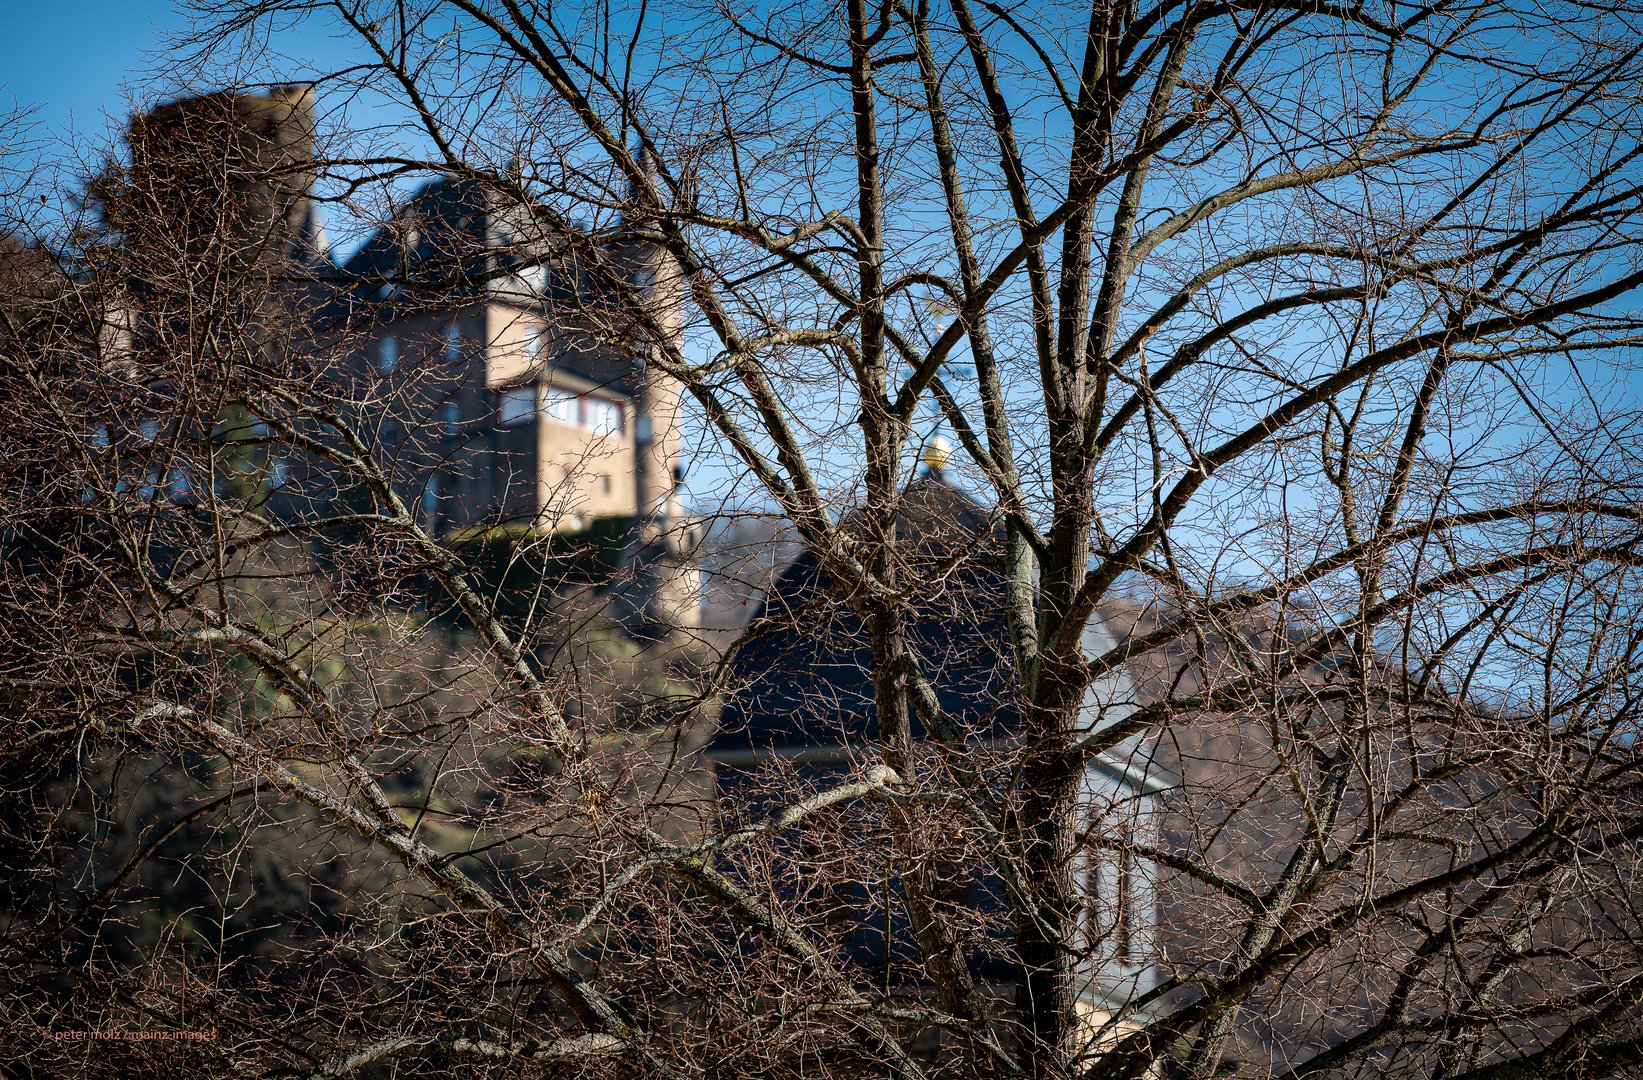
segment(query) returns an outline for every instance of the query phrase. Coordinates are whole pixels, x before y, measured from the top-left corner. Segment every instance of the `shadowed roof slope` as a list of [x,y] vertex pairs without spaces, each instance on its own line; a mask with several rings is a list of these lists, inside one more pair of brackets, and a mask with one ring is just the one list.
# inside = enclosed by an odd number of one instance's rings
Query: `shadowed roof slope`
[[[733,660],[718,732],[707,748],[715,754],[833,746],[870,740],[876,732],[869,644],[859,617],[835,593],[835,581],[807,549],[780,574],[752,625],[765,628]],[[1017,720],[1009,638],[1003,614],[1002,527],[985,509],[937,476],[925,476],[908,488],[898,520],[898,551],[904,561],[903,582],[914,597],[907,635],[948,716],[978,737],[1004,737],[1014,732]],[[915,717],[914,735],[923,736]]]

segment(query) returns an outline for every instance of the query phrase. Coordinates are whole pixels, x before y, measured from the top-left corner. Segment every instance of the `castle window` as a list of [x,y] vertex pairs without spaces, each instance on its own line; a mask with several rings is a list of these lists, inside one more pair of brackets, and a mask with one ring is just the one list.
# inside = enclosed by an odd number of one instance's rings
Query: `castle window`
[[581,400],[576,394],[557,388],[548,388],[544,393],[544,411],[549,418],[560,423],[574,426],[580,424],[580,408]]
[[461,327],[458,321],[454,319],[446,327],[443,334],[444,346],[444,355],[447,360],[454,361],[461,358],[463,347],[463,339]]
[[536,400],[536,390],[533,384],[503,388],[498,394],[497,421],[500,426],[507,427],[518,426],[533,420],[537,411]]
[[527,267],[523,270],[522,274],[530,290],[539,295],[547,295],[550,290],[551,279],[549,267],[544,263],[539,263]]
[[638,416],[636,420],[634,438],[638,443],[647,444],[652,440],[653,434],[651,416]]
[[421,508],[424,519],[430,528],[434,525],[437,516],[440,497],[440,476],[436,471],[428,475],[421,497]]
[[454,397],[442,403],[439,415],[440,426],[445,435],[452,436],[459,434],[461,421],[460,401]]
[[398,338],[392,335],[386,335],[378,342],[377,363],[379,373],[386,375],[392,373],[397,365],[400,352]]
[[186,506],[194,501],[193,483],[191,470],[185,465],[176,465],[170,470],[167,479],[167,493],[172,502]]
[[538,359],[541,353],[543,332],[541,328],[536,326],[529,326],[525,329],[524,340],[524,352],[527,359],[534,362]]
[[597,435],[620,434],[623,426],[621,406],[617,403],[598,398],[589,397],[585,403],[585,425]]

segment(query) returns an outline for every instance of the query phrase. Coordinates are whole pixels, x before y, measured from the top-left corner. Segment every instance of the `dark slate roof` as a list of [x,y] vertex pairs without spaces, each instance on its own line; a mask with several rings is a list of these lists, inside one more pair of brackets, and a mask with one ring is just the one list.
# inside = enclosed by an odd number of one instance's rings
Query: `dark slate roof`
[[[830,592],[835,581],[808,549],[780,574],[752,626],[766,628],[734,657],[717,733],[707,749],[714,754],[859,744],[876,733],[869,645],[859,617]],[[978,738],[1006,737],[1018,728],[1009,640],[1003,612],[1002,527],[988,511],[937,477],[926,476],[909,487],[898,523],[898,549],[906,565],[904,577],[917,597],[907,632],[947,714]]]
[[[341,268],[345,277],[360,283],[354,287],[356,305],[376,310],[378,317],[393,315],[396,305],[377,300],[375,283],[408,279],[419,288],[412,307],[421,308],[441,302],[458,304],[478,299],[483,291],[480,282],[489,265],[487,201],[480,186],[470,181],[441,177],[428,182],[413,195],[394,219],[377,228]],[[414,242],[407,251],[406,240],[414,235]]]
[[[383,324],[404,316],[459,310],[480,302],[507,298],[510,303],[548,313],[560,310],[574,319],[580,312],[608,310],[609,291],[580,270],[576,245],[605,244],[605,240],[591,233],[564,234],[558,250],[546,251],[540,235],[502,239],[510,230],[506,214],[496,210],[497,198],[480,183],[468,178],[438,177],[418,188],[391,219],[381,224],[340,268],[341,285],[326,318],[341,324]],[[607,355],[599,349],[563,349],[553,358],[556,367],[630,393],[638,388],[638,371],[625,360],[613,369]],[[543,292],[533,284],[528,294],[511,288],[495,291],[509,273],[544,263],[552,267]]]

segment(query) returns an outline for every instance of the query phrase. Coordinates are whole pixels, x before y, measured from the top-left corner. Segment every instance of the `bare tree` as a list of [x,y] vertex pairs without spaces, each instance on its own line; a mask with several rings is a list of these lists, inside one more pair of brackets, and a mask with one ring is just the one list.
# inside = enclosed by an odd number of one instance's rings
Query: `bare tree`
[[[1638,418],[1631,372],[1643,273],[1639,11],[1578,5],[1044,4],[538,5],[504,0],[202,4],[205,54],[288,20],[356,37],[373,61],[320,81],[316,94],[389,98],[406,125],[332,134],[321,156],[230,153],[207,205],[274,198],[250,243],[234,216],[198,237],[199,210],[135,168],[110,231],[64,234],[59,288],[6,308],[7,390],[21,403],[5,483],[5,687],[25,803],[71,829],[77,789],[126,807],[141,786],[96,771],[178,757],[212,776],[114,856],[23,816],[7,962],[21,989],[11,1034],[100,1016],[211,1017],[220,1040],[189,1049],[192,1071],[339,1074],[439,1065],[541,1075],[1511,1076],[1622,1076],[1643,1060],[1643,963],[1638,926]],[[841,730],[843,771],[816,772],[775,757],[717,801],[687,762],[698,713],[669,696],[622,693],[546,587],[525,604],[492,589],[414,502],[442,379],[437,347],[382,379],[361,371],[360,290],[443,315],[467,284],[543,265],[582,283],[555,296],[593,347],[644,357],[651,394],[683,393],[703,434],[696,468],[729,497],[762,500],[803,541],[806,578],[694,676],[693,703],[737,698],[769,642],[858,663],[871,725]],[[516,250],[473,271],[456,239],[361,282],[274,252],[312,172],[349,209],[403,230],[411,208],[369,204],[406,175],[451,177],[505,210]],[[294,965],[235,951],[234,887],[213,910],[219,938],[109,952],[114,900],[167,852],[226,882],[250,849],[338,899],[305,912]],[[919,447],[938,424],[955,434],[976,509],[915,480]],[[1119,756],[1155,778],[1146,801],[1091,792],[1091,767]],[[1147,971],[1096,1010],[1086,991],[1116,957]],[[8,1060],[97,1069],[71,1046],[13,1046]],[[187,854],[163,845],[201,820],[218,831]],[[804,708],[819,717],[850,712],[820,684]],[[963,655],[932,651],[929,624],[946,624]],[[880,943],[871,964],[852,943],[871,922]],[[270,461],[301,464],[270,496]],[[980,653],[987,678],[954,689]]]

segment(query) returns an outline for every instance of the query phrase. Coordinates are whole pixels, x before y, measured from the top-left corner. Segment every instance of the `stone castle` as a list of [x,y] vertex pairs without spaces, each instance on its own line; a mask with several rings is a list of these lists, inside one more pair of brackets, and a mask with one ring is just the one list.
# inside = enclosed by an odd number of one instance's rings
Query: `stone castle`
[[[434,177],[383,216],[362,244],[344,259],[333,259],[313,189],[314,93],[292,85],[253,94],[224,91],[175,101],[133,119],[129,135],[135,191],[162,195],[186,207],[183,250],[219,245],[215,265],[263,266],[274,277],[293,265],[304,268],[302,325],[280,347],[328,353],[358,380],[359,423],[396,464],[403,497],[430,530],[445,536],[505,525],[541,531],[581,530],[599,518],[630,522],[624,553],[623,617],[642,623],[690,626],[698,619],[694,573],[688,554],[696,531],[681,509],[680,386],[653,363],[657,348],[679,342],[683,298],[671,265],[654,243],[626,238],[628,217],[599,232],[567,222],[509,185],[452,176]],[[301,462],[275,461],[274,482],[299,491]],[[147,219],[141,206],[127,206],[125,229],[140,230]],[[163,310],[168,297],[135,297],[145,311]]]

